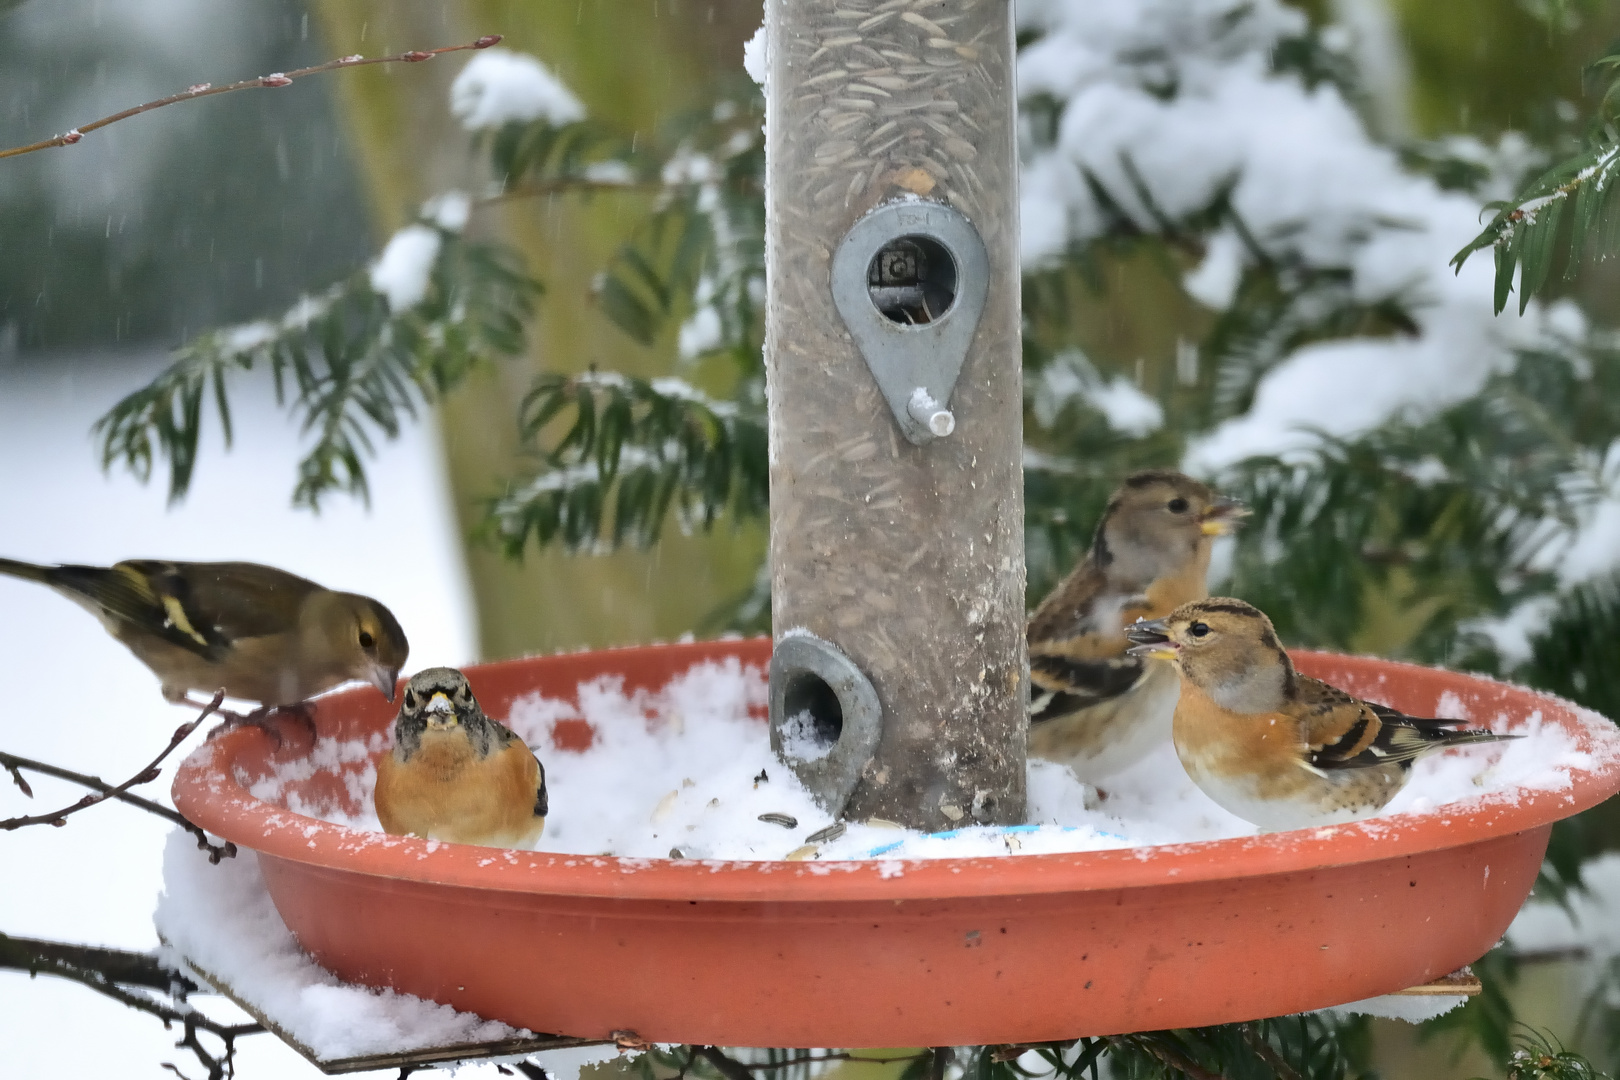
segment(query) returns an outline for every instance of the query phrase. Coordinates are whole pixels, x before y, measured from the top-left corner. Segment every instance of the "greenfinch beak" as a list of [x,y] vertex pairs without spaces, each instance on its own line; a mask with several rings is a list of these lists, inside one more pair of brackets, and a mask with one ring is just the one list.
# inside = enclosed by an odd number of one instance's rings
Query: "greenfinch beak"
[[372,664],[367,673],[367,679],[382,692],[388,702],[392,703],[395,699],[399,673],[399,668],[389,668],[381,664]]
[[1127,649],[1127,653],[1148,658],[1169,659],[1176,659],[1178,647],[1169,639],[1163,619],[1150,621],[1140,621],[1125,630],[1126,636],[1133,644]]
[[1231,535],[1239,527],[1242,519],[1250,515],[1251,510],[1240,501],[1222,496],[1216,499],[1203,514],[1200,526],[1204,535],[1213,536]]

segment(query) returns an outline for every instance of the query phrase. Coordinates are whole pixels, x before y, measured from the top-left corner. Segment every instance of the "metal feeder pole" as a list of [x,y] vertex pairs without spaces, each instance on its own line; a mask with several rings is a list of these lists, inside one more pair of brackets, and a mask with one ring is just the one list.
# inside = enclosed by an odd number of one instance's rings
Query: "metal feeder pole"
[[883,819],[930,831],[1024,820],[1027,674],[1024,591],[1021,370],[1013,27],[1009,0],[765,0],[768,53],[767,324],[773,621],[777,638],[771,673],[772,746],[829,809],[850,820]]

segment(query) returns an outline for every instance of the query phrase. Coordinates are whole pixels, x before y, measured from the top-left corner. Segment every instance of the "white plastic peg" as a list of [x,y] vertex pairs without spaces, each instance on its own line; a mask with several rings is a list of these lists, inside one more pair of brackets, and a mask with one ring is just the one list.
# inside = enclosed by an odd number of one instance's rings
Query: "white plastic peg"
[[953,433],[955,426],[954,414],[938,402],[924,387],[915,387],[908,401],[908,413],[919,423],[924,425],[934,436],[943,438]]

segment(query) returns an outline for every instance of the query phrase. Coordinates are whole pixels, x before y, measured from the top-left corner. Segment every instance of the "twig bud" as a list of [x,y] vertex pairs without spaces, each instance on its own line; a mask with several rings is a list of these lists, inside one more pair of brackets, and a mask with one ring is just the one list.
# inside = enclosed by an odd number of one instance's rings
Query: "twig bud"
[[401,55],[401,59],[406,62],[419,62],[432,59],[435,54],[432,52],[420,50],[413,50],[405,52]]
[[74,144],[81,140],[83,136],[81,132],[77,129],[72,129],[62,136],[62,142],[65,144]]
[[342,58],[339,62],[342,63],[352,63],[360,61],[364,59],[363,54],[352,54]]
[[204,92],[212,87],[212,83],[200,83],[192,85],[187,88],[187,93],[196,94]]
[[496,34],[483,36],[479,38],[473,43],[473,47],[477,49],[482,49],[490,47],[498,43],[503,40],[503,35]]
[[273,73],[260,78],[260,84],[265,87],[283,87],[291,84],[292,80],[282,73]]

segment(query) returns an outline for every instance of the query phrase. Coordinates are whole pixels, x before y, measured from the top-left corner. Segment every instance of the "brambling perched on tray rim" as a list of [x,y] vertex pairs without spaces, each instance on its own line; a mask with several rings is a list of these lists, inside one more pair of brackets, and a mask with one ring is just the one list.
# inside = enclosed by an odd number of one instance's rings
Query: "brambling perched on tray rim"
[[1207,574],[1214,538],[1233,532],[1248,509],[1192,478],[1170,470],[1147,470],[1130,475],[1108,501],[1087,556],[1036,608],[1027,625],[1032,691],[1029,753],[1066,764],[1083,780],[1094,781],[1134,763],[1168,738],[1179,685],[1173,668],[1161,662],[1127,654],[1126,628],[1138,619],[1160,617],[1186,602],[1208,596]]
[[44,584],[90,611],[112,635],[159,677],[165,699],[178,704],[192,691],[260,702],[266,709],[295,705],[352,679],[373,683],[392,702],[399,671],[409,654],[408,641],[398,621],[384,605],[368,596],[334,591],[278,568],[244,562],[181,562],[158,560],[126,560],[109,567],[70,565],[43,566],[0,557],[0,574]]
[[1383,808],[1406,783],[1414,760],[1427,752],[1453,746],[1518,738],[1465,727],[1465,721],[1414,717],[1387,706],[1369,702],[1296,671],[1266,615],[1242,600],[1212,597],[1184,605],[1166,617],[1131,627],[1132,653],[1166,659],[1180,672],[1181,696],[1175,711],[1173,738],[1178,756],[1192,779],[1219,805],[1268,831],[1338,824],[1369,816]]
[[531,847],[543,833],[548,804],[544,767],[515,733],[487,716],[479,706],[465,677],[457,669],[441,667],[418,672],[407,684],[394,728],[394,746],[379,761],[373,802],[385,832],[450,842],[497,847]]

